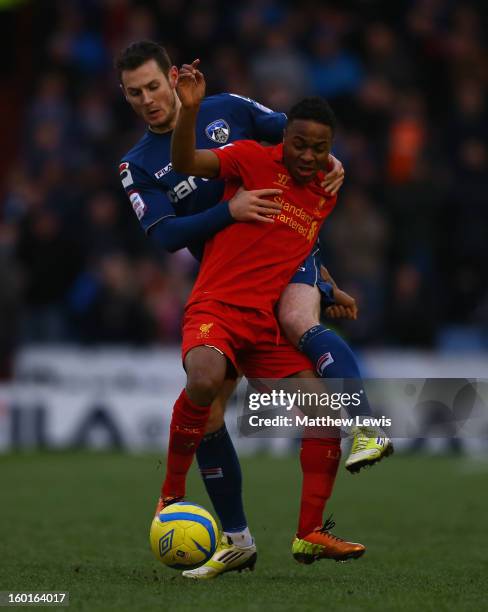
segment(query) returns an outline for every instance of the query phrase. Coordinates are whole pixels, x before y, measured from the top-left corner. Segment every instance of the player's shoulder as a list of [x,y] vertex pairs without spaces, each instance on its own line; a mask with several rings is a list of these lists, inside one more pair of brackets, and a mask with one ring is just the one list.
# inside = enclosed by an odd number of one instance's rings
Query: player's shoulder
[[241,139],[228,144],[222,146],[218,148],[222,150],[228,149],[229,150],[235,149],[234,150],[244,151],[250,155],[255,154],[261,155],[266,154],[266,150],[269,147],[266,147],[254,140],[246,139]]
[[273,146],[264,145],[254,140],[237,140],[232,143],[230,143],[219,148],[223,156],[232,159],[253,171],[258,171],[264,168],[269,168],[270,161],[274,167],[274,161],[280,161],[282,156],[277,150],[277,147]]
[[215,94],[207,96],[202,100],[201,105],[206,106],[218,104],[231,103],[234,101],[229,93],[222,92],[222,93]]
[[227,93],[220,93],[215,95],[207,96],[201,103],[200,113],[204,113],[205,115],[215,113],[215,112],[229,116],[231,116],[237,112],[241,111],[241,106],[231,94]]
[[246,108],[251,111],[256,111],[256,110],[268,113],[273,113],[273,110],[248,97],[243,96],[235,93],[227,92],[221,93],[206,97],[202,103],[202,105],[209,106],[216,106],[240,109]]
[[166,134],[155,134],[147,130],[139,140],[121,159],[121,163],[128,162],[141,168],[145,167],[147,161],[157,152],[159,157],[161,156],[162,149],[165,144],[169,147],[170,139]]
[[140,159],[145,151],[150,145],[150,140],[148,136],[148,132],[145,132],[141,138],[137,141],[135,145],[128,150],[121,158],[121,162],[128,162],[137,163]]

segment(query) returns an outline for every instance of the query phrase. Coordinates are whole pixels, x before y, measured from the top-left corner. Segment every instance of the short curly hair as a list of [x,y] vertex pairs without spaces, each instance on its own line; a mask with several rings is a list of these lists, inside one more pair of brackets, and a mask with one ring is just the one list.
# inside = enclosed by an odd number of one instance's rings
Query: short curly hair
[[335,115],[332,109],[326,100],[319,96],[317,96],[304,98],[292,107],[287,115],[288,120],[288,124],[297,119],[310,120],[329,126],[334,134],[337,123]]

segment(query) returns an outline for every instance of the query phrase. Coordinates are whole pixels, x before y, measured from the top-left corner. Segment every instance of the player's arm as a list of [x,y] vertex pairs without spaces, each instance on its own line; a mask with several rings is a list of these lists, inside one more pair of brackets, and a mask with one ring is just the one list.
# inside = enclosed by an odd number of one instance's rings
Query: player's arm
[[[179,172],[206,178],[240,178],[239,168],[234,156],[229,154],[226,164],[221,164],[221,158],[225,147],[221,147],[217,153],[211,150],[195,150],[195,134],[196,120],[200,104],[205,94],[205,83],[203,75],[196,67],[200,60],[196,60],[190,65],[183,65],[180,71],[177,87],[177,92],[182,104],[172,138],[172,159],[173,169]],[[273,223],[272,217],[280,212],[282,205],[270,199],[282,193],[281,189],[261,189],[249,191],[240,190],[228,204],[234,221],[251,222],[256,221],[268,223]],[[235,143],[229,146],[236,150],[240,148]]]
[[185,248],[194,248],[196,243],[203,243],[235,221],[246,222],[259,221],[257,222],[273,223],[272,215],[280,214],[281,206],[265,198],[279,194],[281,190],[269,189],[247,191],[240,189],[228,202],[224,202],[205,211],[184,217],[167,216],[157,222],[149,229],[148,234],[155,243],[170,252]]
[[154,184],[152,178],[142,167],[131,161],[124,160],[119,167],[121,181],[134,211],[145,233],[160,247],[170,252],[178,250],[198,242],[203,242],[232,223],[243,214],[243,208],[250,208],[249,203],[236,202],[232,200],[213,207],[200,213],[183,217],[177,217],[173,204],[160,186]]
[[124,160],[119,167],[121,181],[134,211],[144,231],[158,247],[170,252],[203,243],[215,234],[235,221],[245,222],[256,221],[271,223],[269,216],[280,213],[280,206],[267,198],[280,194],[281,190],[267,189],[248,191],[240,190],[227,202],[223,202],[202,212],[177,218],[174,206],[162,188],[154,183],[151,176],[135,163]]
[[212,151],[196,149],[196,141],[195,137],[196,121],[200,105],[205,93],[205,80],[203,75],[197,68],[200,60],[196,60],[190,65],[183,65],[179,73],[176,89],[181,105],[176,125],[172,136],[171,157],[173,169],[181,173],[206,178],[214,178],[219,175],[220,165],[219,159]]
[[166,217],[149,229],[148,234],[152,241],[158,246],[169,252],[174,252],[180,249],[190,247],[196,243],[203,243],[213,236],[218,232],[231,224],[234,220],[230,213],[228,206],[215,206],[203,212],[183,217]]

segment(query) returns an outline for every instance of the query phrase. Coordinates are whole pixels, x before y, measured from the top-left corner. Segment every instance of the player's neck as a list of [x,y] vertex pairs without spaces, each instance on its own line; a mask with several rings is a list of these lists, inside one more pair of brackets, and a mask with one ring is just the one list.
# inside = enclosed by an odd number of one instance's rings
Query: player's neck
[[176,124],[181,106],[181,103],[176,94],[175,96],[175,103],[174,112],[172,116],[167,123],[160,125],[154,126],[148,125],[148,129],[152,132],[158,134],[162,134],[167,133],[173,131]]
[[149,125],[147,126],[149,131],[156,134],[162,134],[170,132],[173,130],[173,127],[169,127],[169,124],[165,124],[164,126],[153,126]]

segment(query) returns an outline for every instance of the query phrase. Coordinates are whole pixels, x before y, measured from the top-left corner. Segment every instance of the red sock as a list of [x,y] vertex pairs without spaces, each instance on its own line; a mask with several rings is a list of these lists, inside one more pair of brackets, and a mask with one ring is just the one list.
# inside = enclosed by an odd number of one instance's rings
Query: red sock
[[197,449],[203,437],[211,406],[199,406],[189,399],[184,389],[174,405],[170,427],[166,475],[161,491],[162,497],[185,496],[186,477]]
[[303,438],[300,457],[303,476],[301,503],[297,537],[303,538],[317,527],[322,525],[324,508],[327,500],[331,495],[341,455],[340,438]]

